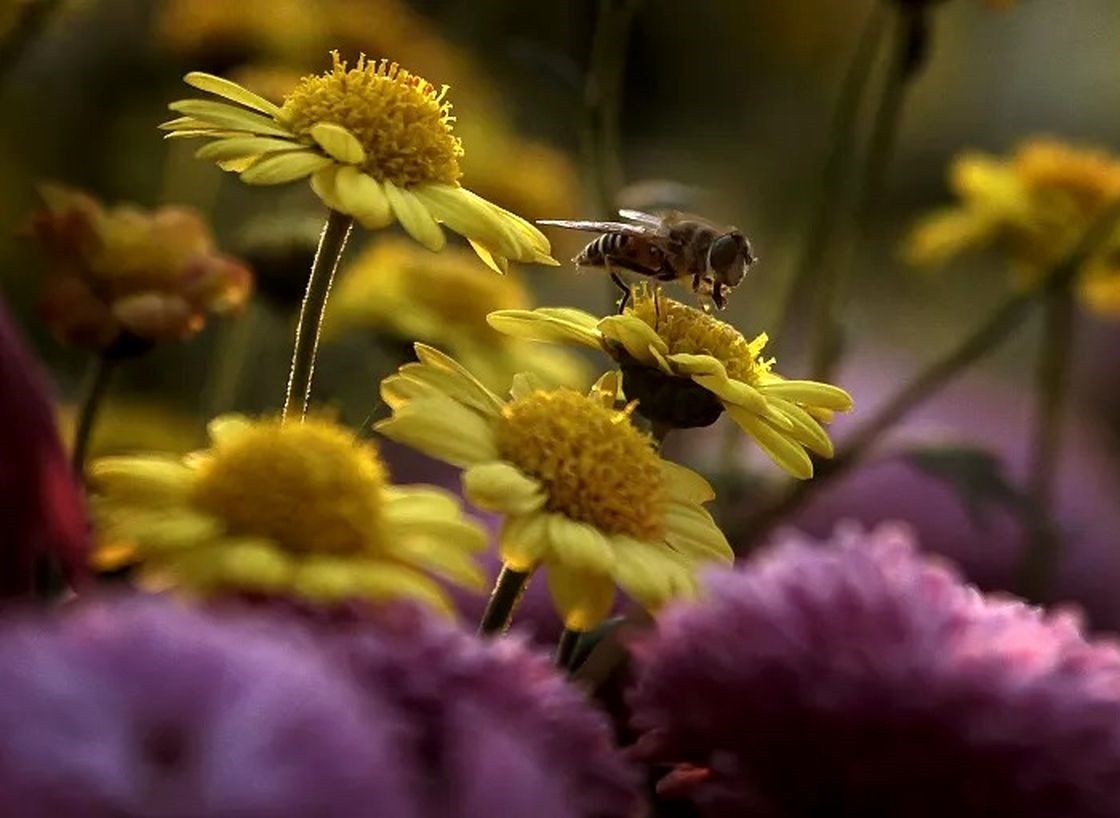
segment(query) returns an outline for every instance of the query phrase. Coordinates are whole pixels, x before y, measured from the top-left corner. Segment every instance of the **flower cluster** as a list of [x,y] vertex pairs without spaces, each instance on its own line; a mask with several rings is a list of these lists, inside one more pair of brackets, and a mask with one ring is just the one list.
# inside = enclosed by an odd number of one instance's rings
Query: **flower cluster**
[[[1006,254],[1014,264],[1022,286],[1038,286],[1044,274],[1067,255],[1108,208],[1120,202],[1120,160],[1103,150],[1075,147],[1046,137],[1023,142],[1007,159],[969,151],[957,157],[950,168],[950,185],[960,204],[931,213],[915,226],[902,248],[907,261],[917,265],[937,265],[968,249],[993,247]],[[1078,283],[1081,297],[1090,308],[1104,313],[1120,312],[1120,232],[1083,264]]]
[[186,338],[200,331],[209,312],[225,312],[244,304],[252,285],[251,272],[239,262],[216,252],[211,234],[199,214],[184,207],[164,207],[149,213],[128,205],[107,209],[88,194],[57,185],[42,185],[41,191],[46,207],[32,216],[29,229],[51,260],[43,290],[42,313],[49,326],[64,342],[103,353],[159,341]]
[[694,798],[709,816],[755,815],[804,816],[825,814],[981,817],[997,813],[1033,818],[1107,816],[1120,810],[1120,651],[1115,644],[1086,642],[1072,617],[1050,616],[1016,601],[984,597],[961,583],[953,571],[920,558],[904,532],[884,528],[866,536],[852,531],[828,543],[788,542],[735,571],[711,576],[707,601],[673,609],[661,618],[656,634],[639,647],[640,669],[632,700],[635,723],[644,733],[635,754],[677,766],[661,783],[662,791]]

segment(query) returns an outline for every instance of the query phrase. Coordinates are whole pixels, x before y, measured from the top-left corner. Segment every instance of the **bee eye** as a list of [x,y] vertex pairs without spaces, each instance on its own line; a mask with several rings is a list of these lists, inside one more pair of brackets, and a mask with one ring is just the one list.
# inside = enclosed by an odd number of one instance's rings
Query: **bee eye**
[[718,237],[712,244],[709,251],[709,264],[713,270],[726,270],[734,263],[739,253],[739,245],[734,235],[729,234]]

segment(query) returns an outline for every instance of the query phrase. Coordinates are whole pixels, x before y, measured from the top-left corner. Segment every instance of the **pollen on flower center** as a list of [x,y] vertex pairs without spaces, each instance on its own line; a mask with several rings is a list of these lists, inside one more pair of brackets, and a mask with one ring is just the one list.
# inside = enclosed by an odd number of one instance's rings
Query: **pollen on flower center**
[[589,523],[607,534],[623,534],[645,541],[662,539],[667,495],[659,459],[648,437],[631,425],[627,412],[608,409],[594,399],[570,390],[536,391],[506,404],[496,433],[501,456],[544,484],[549,500],[546,508],[580,522]]
[[306,77],[284,100],[279,119],[297,135],[309,138],[310,129],[319,122],[340,125],[354,135],[365,150],[364,170],[379,181],[388,180],[403,187],[426,183],[455,184],[461,175],[458,159],[463,153],[460,141],[452,132],[451,104],[444,99],[446,88],[438,90],[427,81],[385,60],[375,61],[360,57],[355,67],[349,70],[336,51],[332,52],[333,68],[322,75]]
[[721,362],[732,379],[754,384],[761,375],[769,371],[772,361],[763,360],[759,357],[767,341],[765,334],[760,335],[750,342],[734,327],[700,310],[660,296],[659,292],[651,293],[646,287],[634,288],[632,304],[626,311],[650,326],[667,345],[671,354],[685,353],[710,355]]
[[350,431],[323,420],[308,419],[301,424],[259,423],[216,445],[200,464],[193,499],[196,505],[223,521],[232,535],[269,538],[292,552],[350,553],[376,549],[380,537],[385,469],[375,450],[367,443],[356,441]]

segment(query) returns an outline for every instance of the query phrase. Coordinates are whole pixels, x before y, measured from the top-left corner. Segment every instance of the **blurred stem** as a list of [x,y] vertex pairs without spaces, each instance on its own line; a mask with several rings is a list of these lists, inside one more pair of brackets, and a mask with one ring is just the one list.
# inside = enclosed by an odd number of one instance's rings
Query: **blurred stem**
[[577,648],[582,635],[581,631],[565,628],[562,632],[559,638],[555,658],[555,664],[559,669],[569,670],[576,653]]
[[1027,598],[1045,603],[1056,565],[1059,543],[1051,511],[1053,488],[1060,457],[1063,410],[1074,339],[1076,306],[1073,288],[1068,284],[1052,292],[1046,306],[1036,382],[1036,415],[1028,471],[1028,495],[1031,501],[1031,519],[1019,577],[1020,592]]
[[1071,289],[1073,281],[1085,262],[1111,236],[1120,220],[1120,204],[1116,204],[1087,231],[1074,249],[1044,275],[1039,289],[1017,293],[1009,298],[979,327],[957,345],[931,364],[912,381],[887,400],[879,410],[866,420],[851,434],[832,460],[820,461],[816,464],[816,475],[812,480],[799,482],[769,505],[764,506],[748,517],[731,539],[743,543],[742,548],[748,549],[759,542],[771,526],[800,507],[813,492],[848,472],[863,460],[876,443],[913,409],[935,394],[959,374],[1008,338],[1021,324],[1038,298],[1053,299],[1056,293]]
[[28,48],[41,34],[54,11],[63,4],[60,0],[35,0],[35,2],[24,3],[22,10],[15,12],[17,18],[12,29],[0,45],[0,79],[5,78],[9,71],[17,64]]
[[115,368],[115,360],[110,356],[103,354],[90,359],[83,381],[71,456],[73,470],[80,480],[84,472],[85,463],[94,425],[107,393]]
[[252,350],[258,316],[251,300],[242,315],[226,322],[218,342],[207,391],[206,410],[208,417],[215,417],[236,407],[243,375]]
[[810,328],[810,371],[812,379],[828,381],[840,359],[839,313],[853,261],[881,199],[887,172],[894,153],[906,91],[915,73],[915,42],[924,38],[926,9],[899,5],[896,10],[892,56],[874,118],[856,204],[849,229],[843,232],[831,262],[824,265],[814,287],[813,315]]
[[304,298],[302,302],[297,326],[292,360],[281,419],[288,420],[289,415],[297,412],[300,420],[306,415],[310,403],[312,380],[322,321],[334,276],[343,253],[353,223],[350,217],[332,209],[325,224],[312,265]]
[[885,30],[886,10],[877,2],[866,19],[855,51],[846,72],[833,116],[826,158],[821,177],[822,181],[806,233],[802,252],[785,295],[780,314],[779,339],[788,344],[799,321],[807,293],[812,292],[811,285],[835,230],[838,207],[853,158],[857,119],[874,62]]
[[478,628],[479,635],[491,635],[503,633],[509,627],[513,613],[522,596],[531,573],[513,570],[503,565],[499,574]]

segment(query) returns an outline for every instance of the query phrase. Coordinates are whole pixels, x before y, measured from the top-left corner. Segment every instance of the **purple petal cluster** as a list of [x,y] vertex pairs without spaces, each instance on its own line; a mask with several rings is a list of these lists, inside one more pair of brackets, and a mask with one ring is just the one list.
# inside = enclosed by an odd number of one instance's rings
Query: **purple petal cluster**
[[402,754],[415,765],[423,814],[429,818],[625,818],[635,815],[635,782],[628,766],[614,747],[606,718],[589,706],[586,696],[562,678],[544,656],[529,650],[516,636],[484,641],[410,606],[381,609],[343,626],[332,624],[333,648],[367,690],[390,699],[412,731]]
[[165,600],[140,598],[82,604],[49,615],[8,620],[0,626],[0,814],[5,818],[360,818],[415,815],[395,755],[399,733],[391,709],[366,691],[360,691],[316,650],[313,644],[290,629],[282,633],[259,620],[219,619]]
[[984,596],[963,584],[952,570],[918,556],[910,538],[900,529],[881,528],[870,534],[843,532],[827,543],[788,540],[737,569],[710,576],[708,596],[700,603],[678,606],[664,615],[655,634],[637,648],[640,669],[631,698],[635,724],[643,733],[635,754],[673,769],[662,782],[663,793],[693,798],[705,815],[780,818],[835,816],[1082,818],[1120,816],[1120,652],[1115,645],[1085,640],[1073,616],[1048,614],[1013,600]]

